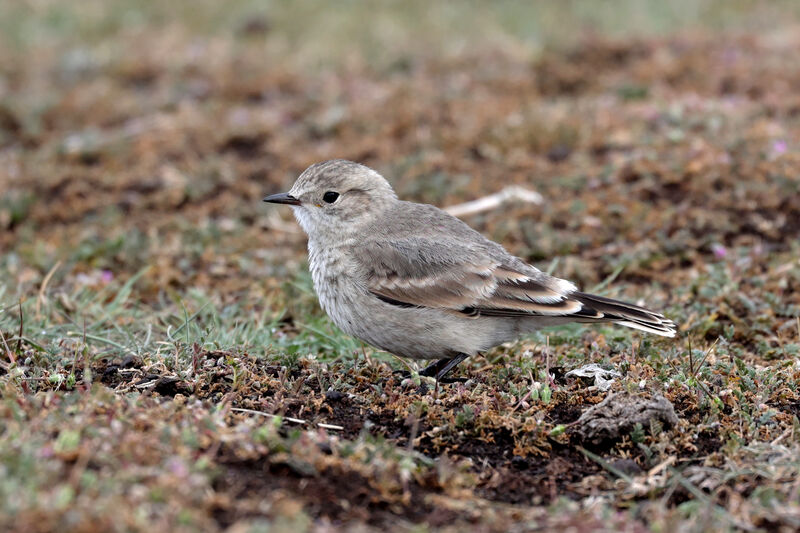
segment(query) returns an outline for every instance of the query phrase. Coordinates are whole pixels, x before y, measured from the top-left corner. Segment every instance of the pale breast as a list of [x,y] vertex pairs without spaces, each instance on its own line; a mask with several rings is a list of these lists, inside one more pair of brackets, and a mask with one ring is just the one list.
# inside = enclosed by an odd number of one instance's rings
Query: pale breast
[[366,288],[358,282],[354,275],[354,267],[343,252],[336,248],[319,248],[309,243],[309,265],[315,290],[322,308],[341,329],[350,334],[356,335],[355,321],[361,317],[355,317],[359,312],[359,301],[367,296]]

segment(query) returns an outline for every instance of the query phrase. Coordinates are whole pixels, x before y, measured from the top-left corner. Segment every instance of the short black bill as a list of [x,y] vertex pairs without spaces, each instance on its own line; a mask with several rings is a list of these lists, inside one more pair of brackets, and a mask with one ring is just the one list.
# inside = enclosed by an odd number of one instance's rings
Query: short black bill
[[301,202],[296,198],[287,193],[280,193],[268,196],[263,199],[264,202],[280,204],[295,205],[300,205]]

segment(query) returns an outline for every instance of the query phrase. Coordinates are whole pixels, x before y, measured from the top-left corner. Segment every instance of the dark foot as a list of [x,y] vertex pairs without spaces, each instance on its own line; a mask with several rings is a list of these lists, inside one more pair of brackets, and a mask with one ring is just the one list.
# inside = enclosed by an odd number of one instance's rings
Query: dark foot
[[434,377],[438,382],[445,383],[462,382],[466,381],[466,378],[446,378],[445,376],[457,366],[470,356],[466,354],[461,353],[451,358],[441,359],[432,363],[419,372],[420,376]]

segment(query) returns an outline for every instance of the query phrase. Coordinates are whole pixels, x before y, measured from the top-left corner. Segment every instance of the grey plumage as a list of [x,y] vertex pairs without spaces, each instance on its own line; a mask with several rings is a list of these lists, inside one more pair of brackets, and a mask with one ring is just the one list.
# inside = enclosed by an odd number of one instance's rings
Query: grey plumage
[[268,196],[264,201],[291,204],[298,221],[308,236],[310,272],[322,307],[342,330],[379,348],[403,356],[418,359],[449,359],[461,354],[472,355],[545,326],[569,322],[612,322],[670,338],[675,335],[674,323],[657,313],[631,304],[581,292],[571,282],[548,275],[507,252],[500,244],[490,241],[458,219],[433,206],[398,200],[388,181],[370,168],[349,161],[333,160],[309,166],[287,194]]

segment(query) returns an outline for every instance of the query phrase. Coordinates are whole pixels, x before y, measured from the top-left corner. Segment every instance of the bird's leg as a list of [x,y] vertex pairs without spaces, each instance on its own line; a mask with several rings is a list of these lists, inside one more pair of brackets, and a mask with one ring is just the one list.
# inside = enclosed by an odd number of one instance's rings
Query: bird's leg
[[445,379],[445,376],[458,365],[470,356],[464,353],[460,353],[451,358],[446,358],[438,360],[432,363],[419,372],[420,376],[435,377],[436,381],[440,381],[443,383],[450,383],[458,381],[466,381],[463,379],[459,379],[451,378]]

